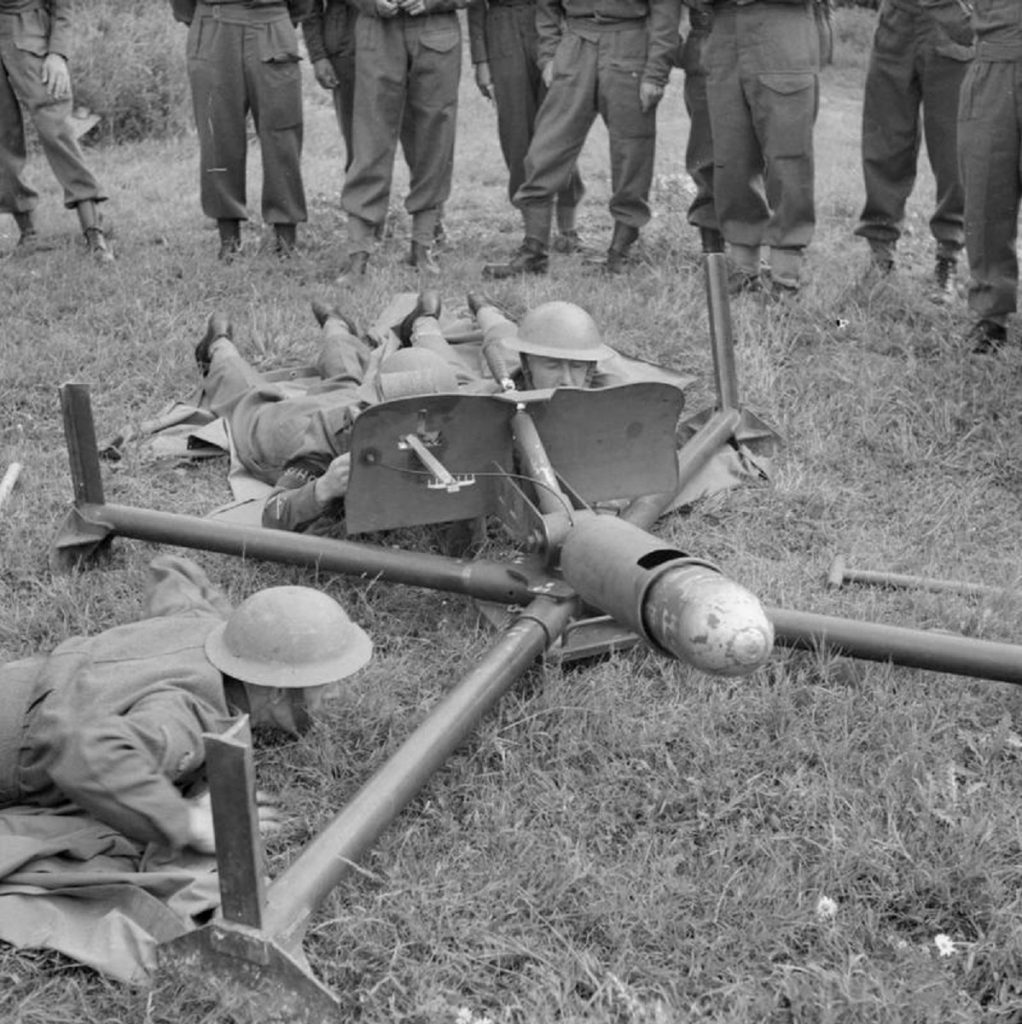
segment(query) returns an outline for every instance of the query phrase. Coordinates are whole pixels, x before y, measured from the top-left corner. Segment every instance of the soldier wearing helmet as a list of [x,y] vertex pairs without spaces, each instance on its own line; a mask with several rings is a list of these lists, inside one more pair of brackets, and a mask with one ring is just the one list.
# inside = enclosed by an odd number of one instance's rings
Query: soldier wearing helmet
[[[191,795],[203,779],[203,733],[223,731],[239,713],[249,713],[254,728],[273,728],[293,735],[305,729],[331,686],[357,672],[371,658],[372,642],[332,598],[306,587],[277,587],[255,593],[234,610],[194,561],[176,556],[160,556],[151,562],[143,618],[92,636],[67,639],[51,652],[0,666],[0,687],[4,694],[4,713],[0,718],[0,807],[23,805],[79,810],[137,842],[213,851],[212,814],[207,794]],[[261,830],[268,832],[280,825],[277,807],[264,801],[259,809]]]
[[519,355],[521,380],[527,389],[548,389],[560,387],[588,388],[604,386],[611,381],[603,379],[599,371],[599,362],[616,356],[614,349],[604,343],[598,326],[590,314],[575,303],[559,300],[543,303],[528,312],[517,326],[485,296],[469,293],[468,304],[483,331],[484,351],[495,344]]
[[[302,395],[294,395],[265,380],[241,355],[233,343],[230,320],[216,312],[209,319],[206,334],[196,347],[195,356],[204,378],[204,394],[213,413],[226,419],[239,461],[254,477],[274,486],[263,508],[263,526],[302,532],[324,516],[335,521],[343,517],[343,499],[349,481],[351,428],[358,415],[371,405],[410,395],[457,391],[458,381],[449,364],[438,354],[422,347],[402,349],[385,358],[360,337],[354,324],[340,311],[314,304],[313,311],[322,329],[320,350],[316,364],[322,382]],[[403,340],[407,339],[412,323],[408,318],[397,329]],[[413,321],[422,303],[409,315]]]

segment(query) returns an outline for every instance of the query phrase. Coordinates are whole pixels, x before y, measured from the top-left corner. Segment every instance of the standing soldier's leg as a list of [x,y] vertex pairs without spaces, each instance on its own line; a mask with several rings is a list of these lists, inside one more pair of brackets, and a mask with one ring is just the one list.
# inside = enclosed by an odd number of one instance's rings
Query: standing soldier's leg
[[759,13],[760,20],[756,35],[761,72],[749,91],[757,133],[762,142],[765,165],[765,187],[771,215],[762,239],[770,248],[771,283],[775,290],[794,291],[800,287],[803,250],[813,238],[815,223],[813,131],[818,110],[819,39],[812,11],[807,8],[767,3]]
[[739,60],[740,54],[737,18],[747,8],[723,7],[715,10],[712,27],[705,51],[708,102],[714,151],[714,203],[720,229],[728,246],[732,269],[729,286],[732,291],[755,290],[760,287],[760,251],[770,214],[763,186],[764,159],[745,93],[745,82],[740,72]]
[[352,131],[355,78],[355,26],[357,10],[347,2],[331,4],[326,12],[325,37],[327,49],[337,82],[332,95],[335,111],[345,148],[345,173],[350,166],[352,161]]
[[200,2],[190,27],[187,45],[188,71],[200,151],[200,199],[203,213],[217,221],[220,234],[219,258],[228,261],[240,250],[240,223],[247,219],[246,198],[246,161],[247,151],[246,120],[248,109],[245,80],[243,43],[245,26],[222,21],[210,5]]
[[508,173],[508,196],[511,202],[524,179],[524,163],[543,91],[541,78],[536,62],[536,39],[534,9],[531,5],[500,5],[489,8],[486,25],[486,44],[497,116],[498,138]]
[[546,273],[553,218],[554,197],[569,185],[588,132],[597,115],[595,99],[598,76],[597,45],[568,30],[561,40],[553,60],[553,80],[539,110],[524,165],[525,179],[512,200],[522,213],[525,238],[521,247],[507,262],[484,266],[484,276],[498,279],[525,273]]
[[22,104],[35,125],[44,154],[62,188],[65,207],[76,209],[90,252],[103,261],[113,260],[98,218],[97,204],[106,198],[86,164],[71,124],[71,97],[55,99],[42,81],[43,62],[47,47],[47,38],[30,30],[34,24],[42,32],[43,22],[21,21],[17,16],[0,15],[0,56],[3,62],[4,79],[0,127],[3,137],[0,150],[4,155],[0,166],[5,178],[3,192],[10,195],[11,212],[18,216],[22,233],[30,236],[34,230],[30,214],[35,194],[22,180],[21,174],[25,161],[23,124],[18,102]]
[[719,229],[714,202],[713,178],[714,170],[713,144],[708,105],[706,68],[703,55],[709,30],[710,13],[689,9],[690,32],[684,44],[681,59],[685,77],[683,93],[690,124],[685,157],[686,168],[696,187],[696,194],[688,209],[688,222],[699,229],[703,252],[724,252],[724,241]]
[[[968,59],[954,59],[933,52],[927,61],[923,79],[923,119],[927,153],[935,177],[936,201],[934,212],[930,220],[930,228],[937,245],[935,276],[938,287],[946,294],[952,293],[959,254],[964,244],[964,196],[958,163],[957,118],[960,88],[968,67]],[[965,55],[970,52],[963,47]]]
[[968,299],[969,308],[978,318],[966,339],[976,352],[986,353],[1005,342],[1007,318],[1016,311],[1018,282],[1017,233],[1022,177],[1022,112],[1019,108],[1022,85],[1022,62],[994,62],[977,60],[970,69],[961,88],[958,128],[960,164],[965,197],[965,240],[972,277]]
[[262,212],[263,222],[274,225],[276,252],[282,256],[290,255],[296,243],[296,224],[308,220],[300,165],[303,134],[303,117],[300,68],[297,35],[286,13],[248,33],[244,50],[246,84],[254,123],[260,143],[263,167]]
[[352,132],[353,158],[344,182],[340,204],[348,215],[348,257],[337,283],[345,283],[363,276],[379,230],[386,219],[392,182],[393,166],[407,93],[407,69],[408,53],[404,34],[407,17],[399,16],[387,21],[359,14],[356,23],[356,81]]
[[599,265],[609,273],[622,273],[630,249],[639,236],[640,229],[650,220],[649,196],[654,170],[656,131],[656,106],[644,112],[641,106],[638,86],[646,60],[646,25],[636,28],[621,28],[606,34],[600,43],[598,98],[599,110],[608,129],[612,194],[608,205],[614,222],[612,238],[605,259]]
[[435,231],[442,206],[450,195],[453,166],[462,53],[460,24],[457,15],[453,12],[419,17],[409,24],[408,31],[415,27],[406,103],[414,134],[414,150],[405,207],[412,216],[412,242],[409,262],[421,270],[436,273],[439,269],[433,253]]
[[871,265],[883,274],[893,270],[895,249],[900,235],[907,200],[915,183],[921,137],[919,112],[923,97],[921,76],[923,60],[918,38],[926,17],[885,3],[875,32],[866,78],[862,118],[861,152],[866,198],[855,234],[868,240],[871,251]]
[[0,14],[0,211],[13,215],[19,228],[19,245],[29,246],[35,243],[36,237],[33,213],[38,201],[38,194],[22,176],[28,158],[21,107],[11,81],[8,68],[21,58],[13,40],[17,22],[16,15]]

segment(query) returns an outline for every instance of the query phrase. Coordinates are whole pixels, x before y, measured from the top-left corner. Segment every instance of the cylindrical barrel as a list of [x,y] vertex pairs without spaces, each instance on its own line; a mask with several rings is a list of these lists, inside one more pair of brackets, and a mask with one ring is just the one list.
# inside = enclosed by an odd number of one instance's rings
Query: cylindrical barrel
[[810,649],[823,648],[855,658],[878,661],[889,661],[899,665],[1018,684],[1022,684],[1022,646],[930,631],[853,620],[819,614],[770,607],[765,610],[775,628],[778,645]]
[[581,517],[569,531],[561,551],[561,571],[565,581],[587,602],[635,631],[653,647],[707,672],[724,675],[745,675],[766,662],[772,648],[773,630],[757,599],[748,590],[725,577],[711,565],[668,546],[636,526],[611,516]]
[[381,579],[469,595],[484,600],[508,604],[526,604],[535,596],[527,581],[510,566],[481,560],[470,561],[433,554],[390,549],[356,542],[229,523],[204,518],[117,505],[79,505],[81,518],[122,536],[283,563],[316,567],[329,571]]
[[554,602],[542,598],[535,600],[477,665],[442,699],[426,719],[333,820],[269,888],[263,926],[265,933],[289,949],[298,943],[312,913],[330,891],[477,724],[480,719],[547,646],[562,633],[572,615],[578,611],[577,601]]
[[570,505],[562,490],[531,415],[520,407],[511,420],[517,453],[523,464],[524,474],[532,479],[535,485],[537,505],[544,514],[570,512]]
[[726,257],[720,253],[710,253],[705,256],[706,286],[713,360],[719,410],[738,409],[739,401],[732,326],[727,291],[727,268]]

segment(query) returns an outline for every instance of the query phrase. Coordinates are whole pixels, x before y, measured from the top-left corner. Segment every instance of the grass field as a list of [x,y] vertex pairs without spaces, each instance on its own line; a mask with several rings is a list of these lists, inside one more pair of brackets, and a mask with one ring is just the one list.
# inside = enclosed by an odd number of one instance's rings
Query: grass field
[[[639,649],[584,668],[537,667],[501,704],[322,907],[305,945],[313,970],[343,998],[343,1020],[424,1024],[743,1022],[959,1024],[1022,1022],[1021,698],[1011,686],[785,650],[748,680],[714,679]],[[1022,363],[1016,346],[986,360],[971,357],[959,340],[969,322],[963,302],[935,303],[928,284],[934,256],[927,226],[933,183],[924,168],[912,200],[897,276],[881,284],[864,278],[866,247],[850,235],[862,200],[857,141],[869,15],[839,11],[837,63],[825,72],[818,130],[818,229],[803,295],[786,306],[743,297],[732,306],[743,400],[786,437],[771,483],[710,498],[657,528],[681,548],[713,560],[768,604],[1012,642],[1017,637]],[[72,497],[56,392],[62,380],[89,382],[100,435],[147,417],[195,385],[192,348],[214,308],[231,314],[242,349],[276,365],[305,360],[316,335],[309,300],[328,299],[368,323],[391,294],[419,286],[404,263],[409,219],[400,212],[365,284],[341,294],[331,284],[342,256],[341,147],[324,93],[307,89],[306,184],[311,208],[300,257],[284,265],[258,251],[258,224],[250,226],[249,255],[230,267],[216,263],[216,237],[198,209],[194,138],[90,152],[109,189],[119,262],[107,269],[87,262],[45,166],[32,164],[44,197],[39,223],[53,250],[2,262],[0,297],[0,467],[22,461],[23,478],[1,514],[0,657],[10,660],[134,617],[151,545],[119,539],[110,562],[71,577],[50,574],[46,550]],[[385,759],[492,639],[466,599],[198,553],[196,558],[236,601],[265,584],[311,582],[339,598],[375,639],[377,656],[315,730],[301,741],[257,749],[261,785],[280,792],[292,818],[268,851],[276,875]],[[661,106],[654,219],[643,235],[644,260],[618,280],[592,278],[571,257],[554,257],[550,275],[491,290],[516,313],[550,297],[582,301],[621,350],[698,376],[687,402],[693,412],[713,400],[699,241],[684,220],[690,189],[681,163],[687,126],[677,76]],[[170,983],[122,989],[57,956],[0,950],[0,1020],[29,1024],[125,1022],[208,1024],[239,1019],[198,992]],[[519,220],[508,204],[492,114],[466,72],[442,291],[450,305],[481,284],[480,264],[518,244]],[[108,501],[200,514],[229,498],[223,465],[168,466],[133,448],[103,472]],[[854,565],[1002,585],[1010,591],[996,599],[824,586],[828,564],[841,551]],[[588,190],[581,228],[590,244],[604,247],[610,230],[605,135],[596,129],[581,162]],[[0,248],[16,240],[8,219]]]

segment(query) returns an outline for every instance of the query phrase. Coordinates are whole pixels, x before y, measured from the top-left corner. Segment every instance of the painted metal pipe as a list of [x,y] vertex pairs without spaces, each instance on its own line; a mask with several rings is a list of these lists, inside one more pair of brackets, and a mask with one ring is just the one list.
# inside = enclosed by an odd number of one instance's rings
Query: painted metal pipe
[[543,514],[563,514],[571,511],[571,505],[561,488],[555,472],[531,415],[523,408],[519,407],[511,421],[516,451],[523,464],[523,473],[534,481],[538,506]]
[[1022,684],[1022,646],[935,632],[846,619],[818,614],[769,607],[764,610],[773,624],[777,643],[784,646],[813,649],[823,648],[855,658],[877,661],[889,661],[899,665],[1017,684]]
[[827,583],[830,588],[839,588],[848,583],[858,583],[892,588],[917,589],[940,593],[958,593],[971,596],[1000,596],[1013,591],[1008,587],[998,587],[985,584],[925,577],[921,576],[847,567],[844,555],[836,555],[830,566]]
[[681,490],[705,465],[720,448],[732,438],[741,421],[741,412],[737,409],[728,409],[715,412],[704,422],[681,448],[678,458],[678,488],[674,491],[642,496],[635,499],[626,507],[619,518],[648,531],[670,505]]
[[312,914],[353,865],[475,727],[479,720],[562,632],[578,609],[578,601],[555,602],[537,597],[469,673],[438,704],[426,719],[288,868],[269,886],[263,920],[264,933],[288,949],[299,944]]
[[371,577],[473,596],[480,599],[510,604],[527,604],[535,595],[538,585],[549,591],[549,580],[530,582],[518,566],[478,560],[468,561],[434,554],[388,549],[355,542],[221,522],[204,518],[117,505],[77,506],[79,516],[99,529],[132,538],[288,564],[303,565],[354,576]]
[[725,254],[720,253],[708,253],[705,257],[705,278],[711,342],[718,405],[721,410],[737,409],[739,405],[737,375],[734,352],[734,341],[727,287],[727,266]]

